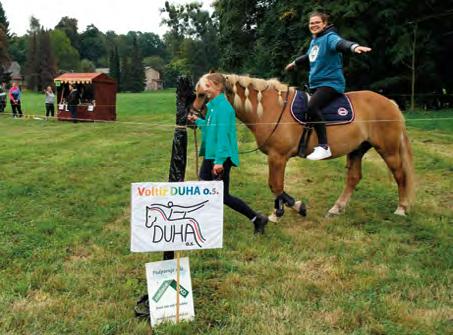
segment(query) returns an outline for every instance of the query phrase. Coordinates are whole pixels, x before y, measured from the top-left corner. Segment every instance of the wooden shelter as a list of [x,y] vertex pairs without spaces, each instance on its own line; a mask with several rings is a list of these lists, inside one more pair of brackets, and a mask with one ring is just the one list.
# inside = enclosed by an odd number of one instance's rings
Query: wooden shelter
[[71,120],[71,114],[68,110],[66,99],[69,93],[69,86],[70,84],[77,89],[80,98],[80,102],[77,106],[77,119],[82,121],[106,120],[111,121],[116,120],[116,99],[117,85],[115,80],[103,73],[65,73],[55,78],[54,80],[57,91],[58,112],[57,115],[59,120]]

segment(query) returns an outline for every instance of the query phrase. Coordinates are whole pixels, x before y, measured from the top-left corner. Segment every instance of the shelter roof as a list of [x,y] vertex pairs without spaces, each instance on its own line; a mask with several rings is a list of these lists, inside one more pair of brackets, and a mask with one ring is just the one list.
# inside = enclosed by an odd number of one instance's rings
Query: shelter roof
[[102,82],[115,83],[115,81],[104,73],[65,73],[55,78],[54,77],[54,81],[60,81],[61,83],[78,84],[90,84],[94,82]]

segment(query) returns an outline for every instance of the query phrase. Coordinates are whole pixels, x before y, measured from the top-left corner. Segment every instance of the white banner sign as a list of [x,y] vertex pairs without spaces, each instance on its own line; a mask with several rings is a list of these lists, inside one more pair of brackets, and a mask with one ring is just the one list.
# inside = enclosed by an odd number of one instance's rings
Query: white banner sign
[[[171,321],[176,322],[176,260],[159,261],[146,264],[146,272],[151,322],[153,326],[165,321]],[[192,289],[189,262],[188,258],[180,258],[180,288],[179,293],[180,297],[179,302],[179,320],[192,320],[194,317],[194,309]]]
[[165,183],[133,183],[131,190],[131,252],[150,252],[178,250],[194,250],[216,248],[222,248],[223,238],[223,181],[197,181],[193,182]]

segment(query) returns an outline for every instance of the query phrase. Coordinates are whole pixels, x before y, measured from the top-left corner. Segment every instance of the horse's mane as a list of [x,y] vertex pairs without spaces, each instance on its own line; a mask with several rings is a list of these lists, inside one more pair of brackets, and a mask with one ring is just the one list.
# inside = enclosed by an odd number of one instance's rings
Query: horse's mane
[[272,78],[267,80],[259,78],[254,78],[246,75],[224,74],[224,76],[227,82],[227,88],[231,89],[234,95],[234,107],[238,109],[242,109],[243,105],[240,97],[237,92],[237,85],[241,86],[244,90],[245,100],[244,102],[245,112],[252,112],[252,105],[249,96],[250,93],[249,89],[250,85],[257,92],[257,113],[260,118],[263,113],[263,106],[261,102],[262,98],[262,92],[269,89],[275,90],[278,95],[278,101],[282,107],[284,103],[282,97],[282,93],[295,89],[281,82],[277,78]]
[[[268,90],[274,90],[277,92],[279,104],[282,106],[285,105],[281,94],[288,91],[292,92],[295,88],[281,82],[275,78],[268,79],[254,78],[247,75],[227,74],[222,74],[226,81],[226,90],[228,94],[234,95],[233,102],[234,107],[238,110],[242,110],[244,106],[246,112],[251,112],[253,108],[249,97],[251,88],[258,92],[257,95],[257,113],[260,118],[263,113],[262,96],[262,92]],[[243,103],[237,91],[238,85],[244,89],[245,101]]]

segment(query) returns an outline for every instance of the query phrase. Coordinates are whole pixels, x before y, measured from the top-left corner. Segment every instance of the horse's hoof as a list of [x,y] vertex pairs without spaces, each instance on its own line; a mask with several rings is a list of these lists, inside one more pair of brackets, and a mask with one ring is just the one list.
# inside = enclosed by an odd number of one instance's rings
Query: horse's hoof
[[301,201],[297,201],[292,208],[297,211],[300,215],[305,217],[307,214],[306,207]]
[[329,213],[328,211],[325,215],[325,218],[331,218],[335,217],[339,215],[339,213],[335,214],[329,211]]
[[275,223],[279,223],[278,222],[280,218],[273,212],[272,214],[268,216],[268,220],[271,222]]
[[394,213],[396,215],[402,216],[406,216],[406,212],[404,208],[402,207],[398,207]]
[[341,214],[341,211],[339,207],[337,206],[332,207],[328,212],[327,212],[325,216],[326,218],[330,218],[335,217]]

